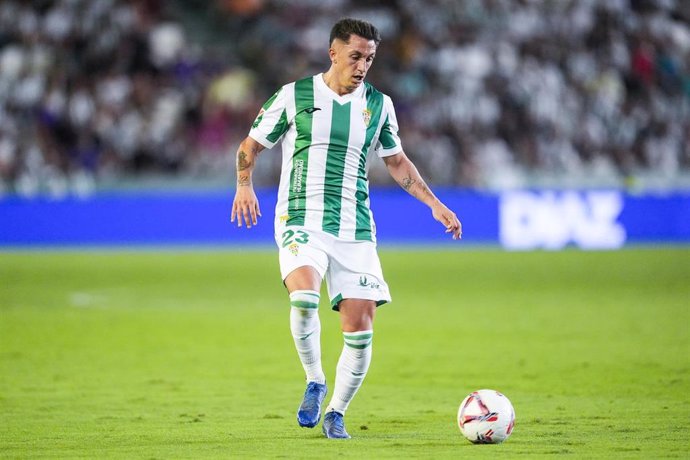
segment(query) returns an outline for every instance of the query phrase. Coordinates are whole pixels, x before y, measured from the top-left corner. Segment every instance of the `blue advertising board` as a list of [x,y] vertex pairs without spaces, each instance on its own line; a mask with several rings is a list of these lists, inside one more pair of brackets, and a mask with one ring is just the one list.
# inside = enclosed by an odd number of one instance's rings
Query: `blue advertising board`
[[[263,216],[257,226],[249,230],[229,223],[233,190],[98,193],[88,198],[70,198],[60,199],[7,197],[0,199],[0,247],[48,246],[209,245],[228,245],[235,246],[272,244],[275,189],[258,190]],[[616,190],[563,191],[531,190],[485,193],[472,190],[438,188],[435,193],[462,219],[464,244],[499,244],[508,249],[558,249],[569,246],[591,249],[614,249],[630,244],[690,243],[690,192],[635,195]],[[425,206],[398,188],[376,188],[370,191],[379,244],[449,244],[453,243]]]

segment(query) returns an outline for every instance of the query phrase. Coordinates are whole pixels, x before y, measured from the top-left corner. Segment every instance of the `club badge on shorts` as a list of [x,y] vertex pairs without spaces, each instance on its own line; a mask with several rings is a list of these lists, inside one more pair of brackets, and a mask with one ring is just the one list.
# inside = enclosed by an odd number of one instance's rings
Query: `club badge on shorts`
[[288,246],[289,251],[295,256],[297,256],[299,251],[299,246],[297,243],[293,243]]

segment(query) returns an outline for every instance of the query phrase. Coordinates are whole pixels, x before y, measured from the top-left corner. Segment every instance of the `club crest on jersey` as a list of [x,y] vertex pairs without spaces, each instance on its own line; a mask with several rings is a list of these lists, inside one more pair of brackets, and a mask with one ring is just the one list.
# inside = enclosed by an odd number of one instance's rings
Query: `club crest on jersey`
[[371,120],[372,112],[370,109],[366,108],[362,111],[362,113],[364,122],[367,127],[369,126]]

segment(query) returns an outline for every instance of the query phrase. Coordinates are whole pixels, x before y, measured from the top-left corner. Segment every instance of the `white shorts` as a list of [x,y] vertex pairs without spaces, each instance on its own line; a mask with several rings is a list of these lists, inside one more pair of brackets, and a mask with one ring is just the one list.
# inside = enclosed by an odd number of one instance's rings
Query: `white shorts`
[[283,280],[294,270],[303,266],[310,266],[317,270],[322,279],[325,278],[332,309],[338,310],[340,301],[344,299],[361,299],[374,300],[378,306],[391,301],[388,286],[383,278],[382,270],[375,243],[368,241],[345,241],[325,232],[298,227],[280,227],[275,236],[278,247],[281,276]]

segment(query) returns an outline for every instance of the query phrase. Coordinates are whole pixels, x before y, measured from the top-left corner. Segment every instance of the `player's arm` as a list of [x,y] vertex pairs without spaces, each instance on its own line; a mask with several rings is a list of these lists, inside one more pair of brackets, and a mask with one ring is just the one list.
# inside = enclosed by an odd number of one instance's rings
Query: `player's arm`
[[446,227],[446,233],[453,233],[453,239],[457,239],[461,238],[462,232],[462,227],[460,222],[455,213],[445,206],[433,193],[424,181],[418,171],[416,167],[403,151],[383,158],[389,172],[395,181],[410,194],[431,208],[432,214],[434,218]]
[[257,224],[257,216],[261,216],[261,213],[258,200],[254,191],[252,183],[252,176],[256,161],[259,154],[265,147],[250,137],[246,137],[239,146],[236,156],[237,182],[236,187],[236,191],[233,203],[231,217],[231,222],[237,221],[238,227],[242,226],[243,219],[247,228]]

